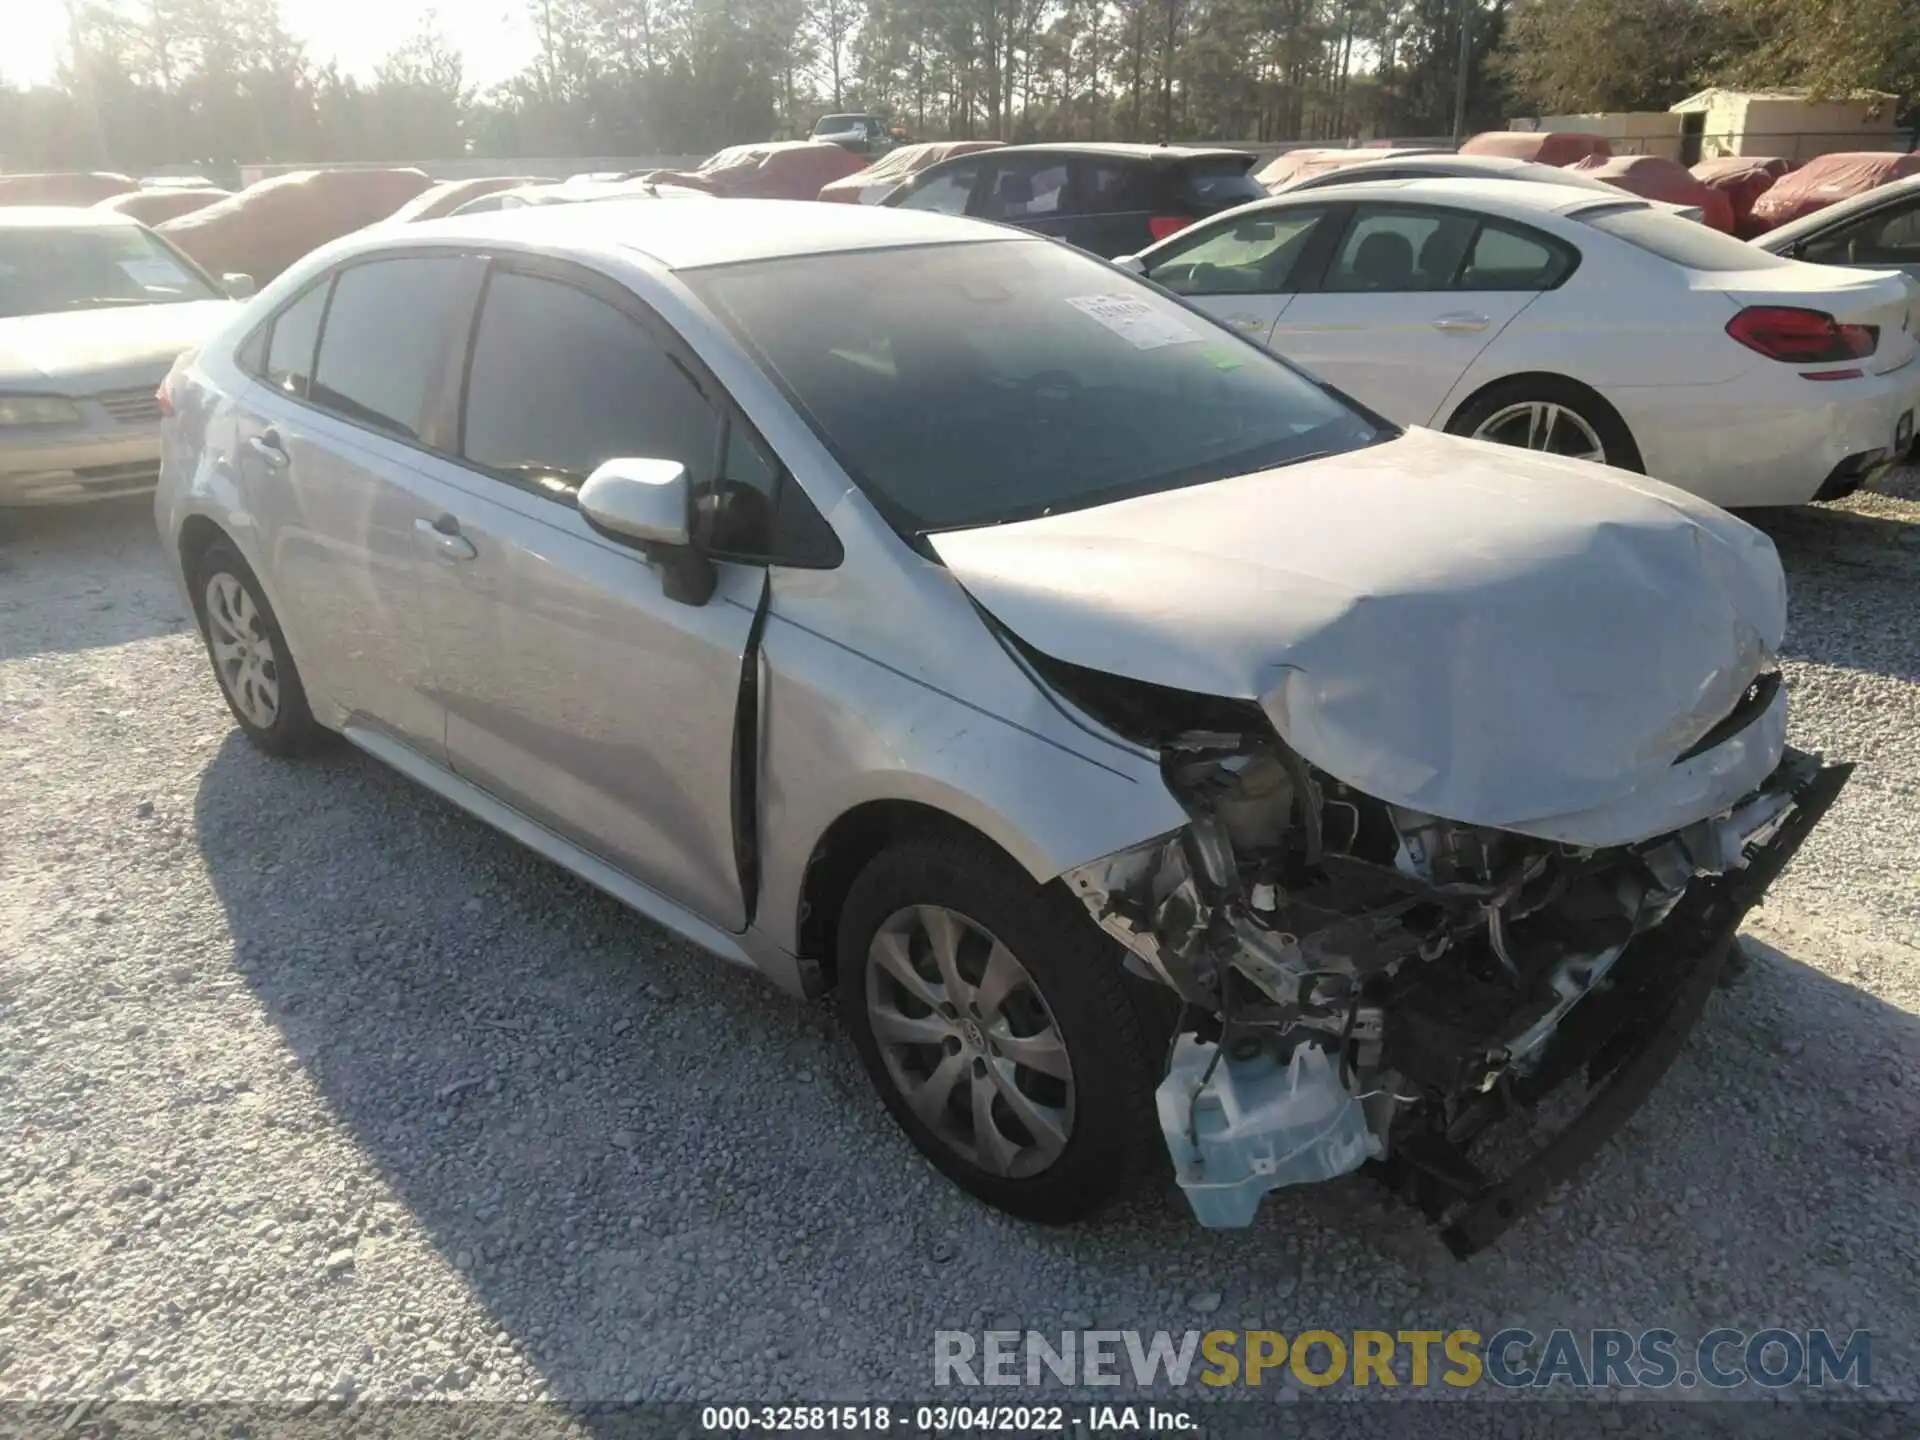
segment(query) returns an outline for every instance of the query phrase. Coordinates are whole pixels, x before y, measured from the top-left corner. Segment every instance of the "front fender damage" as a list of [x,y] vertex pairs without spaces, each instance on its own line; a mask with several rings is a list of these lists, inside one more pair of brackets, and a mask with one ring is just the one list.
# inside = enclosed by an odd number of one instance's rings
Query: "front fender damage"
[[[1562,1175],[1599,1145],[1652,1087],[1697,1015],[1735,929],[1838,793],[1850,769],[1789,749],[1756,790],[1719,813],[1631,844],[1594,849],[1449,821],[1370,799],[1301,760],[1265,725],[1185,732],[1160,736],[1166,782],[1191,816],[1186,828],[1071,871],[1063,878],[1136,969],[1180,995],[1183,1020],[1156,1099],[1177,1178],[1203,1225],[1248,1225],[1267,1191],[1344,1174],[1369,1162],[1442,1226],[1445,1241],[1462,1256],[1484,1246],[1514,1221],[1544,1174]],[[1574,1121],[1543,1147],[1532,1110],[1584,1069],[1587,1094]],[[1494,1164],[1514,1147],[1500,1136],[1518,1127],[1533,1143],[1518,1167]]]

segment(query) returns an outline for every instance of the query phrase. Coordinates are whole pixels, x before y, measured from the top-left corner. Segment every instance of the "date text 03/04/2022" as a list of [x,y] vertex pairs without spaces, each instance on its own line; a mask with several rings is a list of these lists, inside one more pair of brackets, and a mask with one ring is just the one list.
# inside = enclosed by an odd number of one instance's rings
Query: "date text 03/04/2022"
[[709,1433],[900,1432],[907,1434],[985,1433],[999,1431],[1022,1435],[1076,1431],[1090,1433],[1108,1432],[1176,1433],[1198,1429],[1198,1422],[1183,1409],[1141,1404],[1019,1405],[964,1404],[868,1405],[810,1405],[706,1406],[701,1411],[701,1428]]

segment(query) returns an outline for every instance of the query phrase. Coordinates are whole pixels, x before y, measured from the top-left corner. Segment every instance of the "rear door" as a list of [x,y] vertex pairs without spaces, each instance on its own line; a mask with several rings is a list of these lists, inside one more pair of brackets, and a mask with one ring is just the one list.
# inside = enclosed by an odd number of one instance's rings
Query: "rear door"
[[[598,464],[616,457],[676,459],[708,494],[725,494],[727,517],[764,532],[777,467],[671,331],[623,287],[597,274],[528,257],[496,260],[475,321],[455,466],[460,485],[438,527],[449,545],[423,579],[436,685],[447,706],[447,750],[457,773],[711,922],[737,931],[745,922],[731,811],[736,709],[748,639],[767,579],[763,563],[721,560],[717,591],[703,606],[668,599],[661,574],[640,552],[592,531],[574,505],[578,487]],[[714,536],[713,549],[730,553],[725,536]]]
[[1271,335],[1270,347],[1401,424],[1429,424],[1456,382],[1495,337],[1541,293],[1569,275],[1579,258],[1562,242],[1518,224],[1464,210],[1397,203],[1365,202],[1338,207],[1349,212],[1344,231],[1316,285],[1302,276],[1301,291],[1285,309]]
[[986,220],[1000,221],[1078,244],[1080,207],[1071,187],[1072,173],[1067,155],[1042,153],[1002,153],[988,157],[987,171],[972,213]]
[[1331,227],[1327,223],[1331,205],[1306,205],[1226,217],[1196,228],[1156,253],[1146,276],[1263,345],[1268,343],[1275,324],[1293,299],[1299,275],[1319,273]]
[[439,442],[446,388],[457,381],[459,324],[480,274],[476,261],[453,254],[421,254],[352,263],[318,282],[275,316],[262,352],[263,367],[238,430],[244,475],[268,553],[282,620],[298,636],[306,684],[346,710],[351,722],[382,730],[433,757],[443,752],[443,710],[432,688],[418,582],[419,528],[439,511],[431,448]]

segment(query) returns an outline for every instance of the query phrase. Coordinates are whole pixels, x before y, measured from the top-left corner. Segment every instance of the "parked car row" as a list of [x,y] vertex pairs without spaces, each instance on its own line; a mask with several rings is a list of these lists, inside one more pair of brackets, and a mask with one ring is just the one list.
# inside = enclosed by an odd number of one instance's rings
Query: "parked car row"
[[[1245,173],[1210,156],[1137,158],[1088,146],[1004,188],[989,151],[963,193],[1025,208],[1033,229],[925,209],[777,202],[542,205],[363,231],[300,260],[175,364],[165,380],[157,527],[236,725],[265,752],[291,756],[337,735],[692,941],[801,995],[833,994],[882,1103],[934,1166],[986,1202],[1044,1221],[1076,1218],[1123,1188],[1162,1149],[1202,1224],[1247,1225],[1265,1193],[1373,1163],[1465,1255],[1489,1243],[1631,1114],[1694,1023],[1737,926],[1836,798],[1848,770],[1786,747],[1785,582],[1767,538],[1705,500],[1620,468],[1401,425],[1206,312],[1257,293],[1172,293],[1209,275],[1279,276],[1332,333],[1344,303],[1403,305],[1385,345],[1492,350],[1533,306],[1561,313],[1513,342],[1557,358],[1568,325],[1597,326],[1583,281],[1647,290],[1646,300],[1749,316],[1713,350],[1690,318],[1602,345],[1627,368],[1678,364],[1782,367],[1766,403],[1847,384],[1806,378],[1815,336],[1781,317],[1813,301],[1835,308],[1829,341],[1887,359],[1912,346],[1878,279],[1742,251],[1745,269],[1714,268],[1733,240],[1620,195],[1471,181],[1391,182],[1268,200],[1185,227],[1127,268],[1035,233],[1108,175],[1154,182],[1124,215],[1168,216]],[[1547,1096],[1575,1119],[1551,1137],[1523,1117]],[[1421,274],[1434,320],[1388,287]],[[1557,423],[1540,408],[1474,430]]]

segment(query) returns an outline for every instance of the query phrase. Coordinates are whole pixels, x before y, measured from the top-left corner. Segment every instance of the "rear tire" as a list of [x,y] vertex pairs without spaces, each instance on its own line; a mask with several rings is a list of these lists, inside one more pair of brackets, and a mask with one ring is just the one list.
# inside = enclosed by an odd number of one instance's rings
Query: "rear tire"
[[285,758],[312,753],[330,737],[314,718],[281,627],[255,575],[232,542],[222,539],[210,543],[192,562],[188,580],[207,653],[222,694],[237,724],[251,742],[269,754]]
[[871,1079],[897,1124],[940,1172],[986,1203],[1026,1219],[1058,1224],[1080,1218],[1123,1191],[1151,1162],[1158,1140],[1151,1095],[1162,1059],[1149,1036],[1154,1019],[1137,1008],[1121,953],[1069,894],[1039,885],[1004,854],[967,835],[928,833],[899,841],[870,861],[849,890],[838,927],[838,987],[842,1015]]
[[1533,376],[1495,384],[1466,402],[1454,415],[1446,427],[1448,432],[1644,473],[1644,463],[1630,431],[1610,405],[1584,386],[1552,376]]

